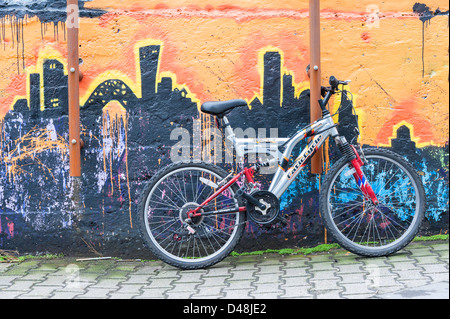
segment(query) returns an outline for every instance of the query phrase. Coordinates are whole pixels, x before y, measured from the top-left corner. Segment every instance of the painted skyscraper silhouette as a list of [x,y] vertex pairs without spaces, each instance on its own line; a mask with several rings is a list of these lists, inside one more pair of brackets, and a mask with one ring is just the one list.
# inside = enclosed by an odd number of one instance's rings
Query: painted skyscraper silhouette
[[157,79],[158,69],[160,54],[160,45],[152,45],[150,46],[142,47],[139,49],[140,57],[140,65],[142,85],[142,99],[145,101],[154,98],[157,90]]
[[257,96],[250,102],[252,108],[248,115],[252,120],[248,119],[246,122],[256,122],[255,127],[259,127],[268,129],[273,128],[278,128],[279,137],[285,137],[290,134],[298,125],[305,126],[310,123],[310,116],[309,93],[299,95],[295,88],[292,74],[283,74],[282,55],[277,51],[269,51],[264,54],[263,88],[262,89],[263,95],[261,98]]

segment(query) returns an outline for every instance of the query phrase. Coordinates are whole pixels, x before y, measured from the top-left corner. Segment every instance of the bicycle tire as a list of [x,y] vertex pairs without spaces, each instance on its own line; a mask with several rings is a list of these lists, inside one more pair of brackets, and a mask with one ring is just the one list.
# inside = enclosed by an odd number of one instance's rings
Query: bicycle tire
[[[341,246],[351,252],[361,256],[370,257],[388,256],[400,250],[409,244],[417,234],[424,218],[426,207],[426,200],[424,188],[421,179],[411,164],[401,156],[389,150],[370,148],[363,151],[370,164],[362,168],[380,201],[379,206],[371,206],[363,197],[351,192],[350,189],[359,189],[351,173],[347,173],[349,178],[347,183],[344,171],[351,166],[347,159],[343,158],[337,161],[325,177],[320,196],[320,206],[326,228],[329,232]],[[344,197],[355,198],[352,203],[342,204]],[[360,228],[363,220],[367,220],[368,226]],[[362,231],[361,240],[355,242],[355,239]],[[377,172],[375,175],[375,164],[378,160]],[[341,192],[344,196],[336,195]],[[380,165],[384,161],[384,168]],[[372,231],[373,238],[369,238]],[[395,238],[397,232],[399,237]]]
[[[156,239],[150,228],[149,215],[154,213],[149,214],[145,213],[152,208],[149,207],[149,198],[155,194],[156,190],[161,183],[171,176],[180,172],[184,173],[191,171],[204,172],[215,176],[220,179],[225,178],[228,174],[225,170],[212,164],[201,162],[196,162],[192,163],[178,163],[172,164],[160,171],[148,181],[140,197],[138,206],[139,218],[139,227],[142,235],[147,246],[154,255],[164,262],[181,269],[200,269],[207,268],[218,263],[228,256],[239,242],[245,227],[246,216],[245,212],[234,213],[236,217],[235,225],[230,236],[227,240],[225,245],[212,254],[202,258],[195,256],[189,256],[177,255],[164,249]],[[203,219],[197,226],[199,230],[196,234],[192,235],[189,240],[193,239],[197,233],[200,241],[202,236],[219,236],[211,231],[207,232],[205,225],[200,226],[204,221]],[[176,203],[180,203],[185,199],[188,204],[195,204],[188,200],[189,194],[186,193],[174,198],[170,198],[170,206],[175,206]],[[239,190],[237,184],[230,186],[232,196]],[[174,207],[172,215],[179,214],[180,223],[182,224],[182,208],[178,213]],[[241,206],[241,202],[233,197],[232,199],[236,205]],[[185,192],[187,187],[180,184],[177,188],[181,191],[183,187]],[[192,188],[192,198],[194,199],[194,190],[193,183],[188,187]],[[200,227],[204,227],[205,230],[200,235]],[[206,245],[211,245],[212,238],[208,244],[205,238]],[[180,251],[183,244],[184,243],[180,243]],[[194,239],[193,248],[197,239]],[[225,217],[222,217],[223,224]],[[163,240],[173,240],[169,238]],[[197,175],[197,183],[199,179]],[[202,245],[196,244],[200,247]]]

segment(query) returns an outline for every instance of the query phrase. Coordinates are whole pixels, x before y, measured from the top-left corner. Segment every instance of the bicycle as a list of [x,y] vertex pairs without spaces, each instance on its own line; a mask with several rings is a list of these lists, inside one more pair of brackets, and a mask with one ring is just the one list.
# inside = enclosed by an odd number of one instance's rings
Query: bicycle
[[[177,163],[170,165],[153,176],[143,190],[139,203],[139,214],[140,228],[146,243],[152,252],[162,261],[182,269],[206,268],[220,262],[231,253],[238,243],[249,220],[261,225],[270,225],[284,220],[280,213],[280,198],[314,155],[329,137],[333,138],[342,156],[325,175],[320,194],[320,208],[326,228],[340,246],[355,254],[368,257],[385,256],[395,253],[410,243],[418,232],[425,213],[425,193],[421,180],[411,164],[398,154],[384,149],[355,147],[339,134],[338,127],[326,106],[333,95],[341,91],[338,87],[347,85],[349,81],[339,81],[332,75],[329,87],[322,88],[324,98],[318,101],[323,114],[319,120],[297,131],[290,138],[266,139],[277,146],[275,152],[256,139],[240,139],[236,137],[226,115],[237,108],[247,106],[247,102],[243,100],[204,103],[201,108],[202,112],[215,116],[219,127],[225,130],[226,136],[233,144],[237,156],[242,157],[249,153],[249,149],[259,152],[271,152],[275,159],[264,162],[259,161],[251,167],[244,167],[236,174],[209,163],[201,162]],[[268,190],[260,190],[254,180],[255,175],[263,168],[274,164],[278,166]],[[309,141],[296,160],[290,160],[294,147],[309,137]]]

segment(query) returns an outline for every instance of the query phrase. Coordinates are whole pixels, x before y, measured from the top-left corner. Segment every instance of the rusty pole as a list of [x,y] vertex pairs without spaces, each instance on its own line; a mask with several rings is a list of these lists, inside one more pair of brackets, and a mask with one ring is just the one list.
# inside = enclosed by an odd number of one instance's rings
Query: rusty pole
[[[321,47],[320,42],[321,38],[320,33],[320,0],[309,0],[310,12],[310,60],[311,64],[310,73],[310,94],[311,122],[318,120],[322,114],[318,102],[321,97]],[[320,149],[312,159],[311,166],[311,174],[321,174],[323,170],[323,148]]]
[[69,105],[69,142],[70,164],[70,177],[81,177],[81,150],[80,127],[80,110],[79,87],[80,76],[79,67],[79,53],[78,49],[79,23],[79,7],[78,0],[67,0],[67,19],[66,23],[67,33],[68,57],[68,68],[69,72],[68,79]]

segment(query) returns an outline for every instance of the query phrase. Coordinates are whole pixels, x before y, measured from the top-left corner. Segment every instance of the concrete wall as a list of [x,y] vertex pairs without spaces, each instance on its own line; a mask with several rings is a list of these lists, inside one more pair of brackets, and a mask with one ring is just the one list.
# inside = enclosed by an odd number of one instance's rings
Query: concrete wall
[[[81,197],[83,208],[78,214],[71,211],[68,142],[67,53],[64,0],[0,1],[0,249],[17,249],[21,252],[57,252],[69,255],[96,252],[118,256],[149,256],[138,235],[136,204],[143,185],[155,172],[171,162],[170,152],[179,138],[170,134],[181,127],[199,135],[205,161],[221,162],[211,151],[211,118],[197,111],[204,101],[242,98],[250,102],[251,108],[234,112],[230,117],[233,127],[263,129],[259,133],[270,135],[269,128],[277,128],[280,137],[288,136],[299,123],[307,125],[309,119],[308,80],[304,71],[309,62],[309,34],[308,1],[187,0],[103,0],[81,1],[80,49],[81,67],[84,77],[81,83],[81,107],[82,137],[85,143],[82,153],[83,184]],[[420,172],[428,195],[429,207],[422,234],[446,233],[448,229],[449,33],[448,1],[436,0],[421,4],[413,1],[327,1],[322,1],[322,39],[324,84],[331,75],[353,81],[348,88],[353,95],[362,137],[361,144],[392,149],[407,157]],[[318,193],[322,176],[310,176],[306,170],[282,198],[283,214],[298,213],[288,218],[288,225],[267,230],[250,223],[240,249],[276,248],[313,245],[329,241],[318,210]],[[343,132],[351,139],[355,122],[343,113],[339,118]],[[327,156],[332,165],[337,156],[331,149]],[[335,111],[340,101],[339,97],[331,106]],[[263,176],[262,181],[267,184],[270,176]]]

